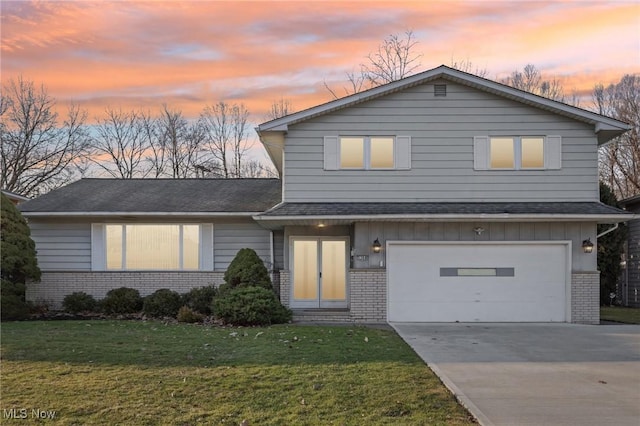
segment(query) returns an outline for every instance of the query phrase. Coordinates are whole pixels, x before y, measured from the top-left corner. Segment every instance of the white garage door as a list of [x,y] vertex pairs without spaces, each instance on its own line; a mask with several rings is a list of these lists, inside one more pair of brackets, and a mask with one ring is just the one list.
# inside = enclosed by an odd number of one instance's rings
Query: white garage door
[[568,273],[570,269],[568,243],[469,243],[443,243],[389,242],[387,257],[388,286],[387,291],[388,321],[394,322],[568,322],[567,309]]

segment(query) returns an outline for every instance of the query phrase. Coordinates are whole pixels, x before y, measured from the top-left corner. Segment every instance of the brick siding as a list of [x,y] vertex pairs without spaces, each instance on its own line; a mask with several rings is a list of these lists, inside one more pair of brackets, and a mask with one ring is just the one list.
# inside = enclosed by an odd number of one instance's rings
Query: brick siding
[[572,274],[571,291],[571,322],[583,324],[598,324],[600,320],[599,302],[600,294],[600,277],[599,272],[583,272]]
[[350,280],[350,306],[351,316],[354,322],[371,323],[381,323],[386,322],[387,317],[386,308],[386,269],[364,269],[362,270],[350,270],[349,274]]
[[[347,311],[330,309],[324,310],[319,310],[315,313],[311,310],[294,311],[294,320],[334,322],[377,323],[386,323],[386,269],[359,269],[349,271],[350,307]],[[281,300],[284,305],[289,306],[291,292],[290,271],[280,271],[280,290]]]

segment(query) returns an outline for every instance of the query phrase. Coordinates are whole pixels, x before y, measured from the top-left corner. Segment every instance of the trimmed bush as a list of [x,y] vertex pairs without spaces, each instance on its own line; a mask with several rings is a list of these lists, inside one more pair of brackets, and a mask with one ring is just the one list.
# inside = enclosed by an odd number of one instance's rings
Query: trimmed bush
[[138,290],[125,287],[110,290],[102,301],[101,304],[103,311],[108,314],[122,314],[139,312],[142,309],[143,301]]
[[64,310],[70,313],[88,312],[92,312],[96,310],[97,303],[94,297],[84,292],[75,292],[65,296],[63,302],[63,306]]
[[144,314],[153,317],[176,317],[178,311],[182,305],[182,302],[180,294],[174,291],[167,289],[159,289],[152,294],[144,298],[143,309]]
[[22,320],[29,318],[29,304],[26,303],[24,298],[25,290],[24,284],[11,282],[4,279],[0,281],[0,299],[1,321]]
[[178,310],[177,318],[178,322],[191,323],[198,323],[204,321],[204,316],[200,313],[195,311],[187,306],[183,306]]
[[268,271],[263,262],[254,250],[249,248],[242,248],[236,255],[226,271],[224,275],[224,281],[232,287],[243,287],[254,286],[261,287],[272,290],[272,283]]
[[282,305],[277,299],[273,291],[260,287],[239,287],[227,291],[216,298],[213,303],[213,311],[216,317],[228,324],[239,325],[267,325],[281,323],[285,323],[291,320],[291,311]]
[[212,285],[202,287],[194,288],[182,295],[182,303],[194,311],[204,315],[211,315],[211,305],[218,292],[216,288]]

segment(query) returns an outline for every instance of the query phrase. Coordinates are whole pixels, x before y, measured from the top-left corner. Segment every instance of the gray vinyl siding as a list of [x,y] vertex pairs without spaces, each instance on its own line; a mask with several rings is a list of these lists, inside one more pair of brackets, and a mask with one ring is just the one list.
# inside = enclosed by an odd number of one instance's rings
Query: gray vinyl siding
[[226,270],[229,264],[233,259],[239,250],[243,248],[251,248],[255,250],[260,258],[268,265],[271,261],[270,236],[270,231],[265,229],[254,223],[226,223],[214,224],[214,270],[221,271]]
[[[393,201],[592,201],[598,199],[597,142],[593,126],[468,87],[443,81],[447,86],[447,97],[433,98],[433,84],[419,86],[302,122],[289,127],[285,147],[284,199],[288,202]],[[412,136],[412,169],[399,171],[323,170],[323,137],[340,135],[389,135]],[[473,136],[558,135],[562,137],[562,166],[560,170],[532,171],[474,171]]]
[[[597,270],[597,257],[595,253],[589,254],[583,253],[581,246],[583,240],[590,238],[595,242],[596,228],[596,223],[549,222],[533,223],[482,223],[400,222],[361,222],[355,224],[355,237],[354,241],[355,255],[369,255],[368,262],[354,260],[354,268],[375,268],[380,266],[380,261],[385,262],[384,250],[378,254],[372,252],[372,243],[377,237],[384,247],[387,240],[423,241],[565,241],[570,240],[572,248],[572,272],[591,272]],[[479,236],[473,231],[478,226],[486,230]]]
[[29,225],[32,238],[36,245],[38,264],[42,271],[91,271],[91,223],[70,223],[60,222],[52,223],[29,219]]
[[[38,263],[41,270],[46,271],[91,271],[91,222],[42,221],[30,219],[29,223],[32,238],[36,244]],[[213,223],[214,235],[214,267],[216,271],[224,271],[240,249],[246,247],[254,249],[265,262],[271,262],[270,239],[270,231],[263,229],[254,222],[236,223],[224,223]],[[152,221],[157,224],[162,221]],[[115,223],[108,220],[104,222]]]

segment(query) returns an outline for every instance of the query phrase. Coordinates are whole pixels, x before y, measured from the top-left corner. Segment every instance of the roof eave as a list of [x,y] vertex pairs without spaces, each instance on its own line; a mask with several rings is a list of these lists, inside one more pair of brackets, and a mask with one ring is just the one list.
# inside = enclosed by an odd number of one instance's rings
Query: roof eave
[[72,217],[76,218],[81,217],[143,217],[163,218],[170,217],[242,217],[252,218],[261,212],[142,212],[116,211],[110,212],[106,211],[86,212],[44,212],[26,211],[21,214],[26,217],[41,218],[51,217],[53,218]]
[[625,222],[634,218],[639,215],[629,214],[517,214],[504,213],[502,214],[411,214],[367,215],[307,215],[285,216],[271,216],[257,215],[252,218],[259,222],[294,221],[316,221],[320,222],[329,221],[347,221],[351,222],[362,221],[422,221],[445,222],[449,221],[462,222],[475,222],[479,221],[488,222],[546,222],[550,221],[563,222],[573,222],[577,221],[584,222],[613,223]]

